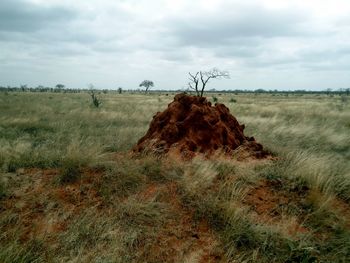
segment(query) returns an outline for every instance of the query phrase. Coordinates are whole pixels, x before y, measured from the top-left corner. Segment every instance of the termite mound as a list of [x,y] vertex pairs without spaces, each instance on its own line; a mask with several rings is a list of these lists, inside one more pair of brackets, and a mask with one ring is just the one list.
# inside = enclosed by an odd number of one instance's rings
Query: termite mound
[[194,156],[197,153],[202,153],[209,156],[220,150],[228,154],[234,154],[238,148],[248,153],[249,157],[260,158],[264,158],[269,154],[263,148],[263,146],[255,141],[254,137],[248,137],[244,135],[244,131],[245,125],[240,125],[236,118],[231,114],[229,110],[224,104],[216,103],[214,106],[204,97],[191,96],[184,93],[175,95],[173,102],[169,104],[167,109],[161,112],[156,113],[145,136],[142,137],[134,148],[134,152],[152,151],[157,153],[164,154],[170,151],[177,151],[182,155],[188,157]]

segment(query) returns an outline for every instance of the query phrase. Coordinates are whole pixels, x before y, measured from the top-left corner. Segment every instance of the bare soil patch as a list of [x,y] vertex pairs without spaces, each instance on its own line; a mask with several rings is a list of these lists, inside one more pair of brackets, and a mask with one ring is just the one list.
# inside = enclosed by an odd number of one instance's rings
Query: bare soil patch
[[[267,180],[259,181],[259,184],[248,192],[243,203],[250,206],[254,213],[256,213],[258,222],[268,224],[276,224],[281,223],[286,220],[283,217],[283,213],[287,212],[288,206],[296,208],[300,212],[307,213],[303,209],[304,200],[307,194],[308,190],[305,189],[303,192],[298,192],[292,193],[281,189],[272,182]],[[302,225],[302,220],[306,215],[299,215],[293,222],[289,222],[287,229],[289,236],[295,236],[306,233],[310,230]]]

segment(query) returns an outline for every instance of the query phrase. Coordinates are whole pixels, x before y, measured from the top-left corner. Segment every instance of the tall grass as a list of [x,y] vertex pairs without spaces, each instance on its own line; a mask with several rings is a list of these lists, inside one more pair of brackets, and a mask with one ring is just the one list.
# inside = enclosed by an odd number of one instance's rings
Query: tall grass
[[81,157],[94,152],[97,156],[104,152],[128,151],[143,134],[146,130],[153,113],[159,109],[159,101],[152,97],[133,96],[129,97],[121,95],[110,98],[107,94],[103,99],[104,104],[101,110],[89,107],[89,97],[85,94],[31,94],[11,93],[7,96],[0,93],[1,107],[0,126],[1,130],[0,143],[0,166],[3,171],[7,170],[12,172],[21,167],[38,167],[47,168],[60,166],[62,157],[68,154],[72,147],[79,152]]

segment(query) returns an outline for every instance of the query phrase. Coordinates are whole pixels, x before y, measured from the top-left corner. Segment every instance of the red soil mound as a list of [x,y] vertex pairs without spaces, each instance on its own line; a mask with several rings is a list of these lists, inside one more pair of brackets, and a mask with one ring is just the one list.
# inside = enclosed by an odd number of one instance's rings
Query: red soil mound
[[245,151],[249,152],[249,155],[258,158],[264,157],[267,153],[263,149],[262,145],[256,142],[254,137],[246,137],[243,132],[245,126],[239,124],[235,117],[231,115],[228,108],[223,104],[216,104],[213,106],[203,97],[190,96],[183,93],[175,96],[173,102],[169,104],[167,109],[163,112],[159,112],[154,116],[149,129],[145,136],[140,139],[134,149],[135,152],[142,152],[146,150],[151,150],[160,153],[165,153],[172,149],[177,150],[182,154],[186,156],[193,156],[195,152],[205,153],[209,155],[222,148],[227,153],[231,153],[239,147]]

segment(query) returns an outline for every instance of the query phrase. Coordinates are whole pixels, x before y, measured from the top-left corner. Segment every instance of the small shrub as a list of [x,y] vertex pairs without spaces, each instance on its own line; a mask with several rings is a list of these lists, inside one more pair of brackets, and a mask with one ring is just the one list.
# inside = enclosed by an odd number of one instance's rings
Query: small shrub
[[78,162],[74,160],[68,160],[64,162],[63,163],[63,167],[62,165],[61,171],[58,178],[58,183],[61,184],[66,184],[75,182],[79,178],[81,174],[81,170],[79,162]]
[[238,101],[236,99],[232,98],[231,98],[229,102],[232,103],[236,103]]
[[214,103],[217,103],[218,102],[218,98],[215,96],[212,97]]
[[100,100],[97,96],[93,90],[90,92],[90,95],[94,106],[97,108],[101,105],[101,101]]

